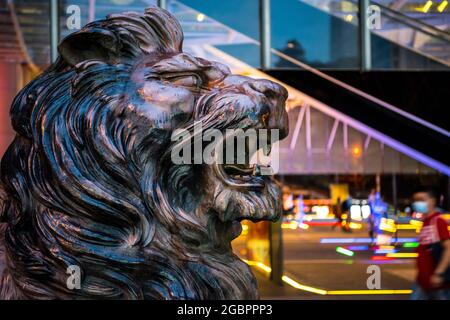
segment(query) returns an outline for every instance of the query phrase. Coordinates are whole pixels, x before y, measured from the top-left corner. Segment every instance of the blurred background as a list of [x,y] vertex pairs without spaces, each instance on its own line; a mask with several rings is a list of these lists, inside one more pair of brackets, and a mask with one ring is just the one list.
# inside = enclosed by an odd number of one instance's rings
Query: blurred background
[[[226,0],[0,0],[0,156],[4,153],[14,135],[10,125],[9,110],[13,98],[20,89],[55,60],[60,39],[91,21],[104,18],[108,14],[126,11],[141,11],[151,5],[158,5],[170,11],[180,22],[185,34],[184,51],[229,65],[233,72],[253,77],[266,78],[282,83],[289,91],[288,107],[291,135],[279,144],[280,167],[277,177],[283,187],[283,220],[278,224],[243,222],[243,234],[232,243],[236,253],[255,269],[263,298],[298,299],[339,298],[384,298],[407,299],[415,276],[415,250],[422,217],[410,209],[410,197],[415,187],[422,185],[433,187],[439,193],[439,207],[447,219],[450,206],[449,128],[448,98],[450,55],[450,13],[447,0]],[[367,266],[379,265],[382,273],[381,290],[367,290]]]

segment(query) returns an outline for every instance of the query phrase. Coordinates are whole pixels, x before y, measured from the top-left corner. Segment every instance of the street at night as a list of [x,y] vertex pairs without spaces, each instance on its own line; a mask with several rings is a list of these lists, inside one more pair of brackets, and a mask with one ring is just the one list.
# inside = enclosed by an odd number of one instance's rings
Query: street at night
[[[363,242],[368,236],[366,228],[354,230],[350,233],[343,233],[339,227],[333,229],[329,226],[317,226],[304,230],[299,228],[294,230],[287,228],[283,228],[284,268],[284,274],[298,283],[307,287],[303,289],[297,289],[288,283],[284,282],[282,287],[277,286],[267,280],[267,272],[257,266],[252,267],[254,268],[259,284],[262,299],[409,299],[409,293],[395,294],[390,291],[388,295],[368,291],[367,280],[370,275],[367,270],[368,266],[375,265],[380,267],[381,275],[381,290],[411,290],[415,279],[415,258],[390,258],[386,257],[387,252],[406,253],[415,253],[415,248],[405,248],[404,243],[399,243],[395,246],[369,247],[369,242]],[[413,240],[418,234],[413,230],[401,230],[398,235],[400,240]],[[336,251],[337,247],[353,249],[353,256],[348,256]],[[243,253],[243,243],[237,239],[234,244],[236,251]],[[364,292],[364,294],[357,294],[355,290]],[[322,291],[331,291],[325,295]],[[320,291],[313,292],[316,288]],[[320,243],[325,242],[335,242],[333,243]]]

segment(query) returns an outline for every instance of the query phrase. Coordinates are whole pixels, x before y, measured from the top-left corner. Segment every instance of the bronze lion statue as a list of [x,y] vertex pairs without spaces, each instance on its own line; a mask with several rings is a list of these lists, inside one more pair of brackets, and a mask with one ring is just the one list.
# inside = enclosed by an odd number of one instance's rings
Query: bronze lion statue
[[[106,19],[93,22],[62,40],[57,61],[16,95],[11,110],[12,125],[17,134],[1,161],[0,216],[0,299],[258,299],[255,277],[249,267],[232,252],[230,241],[241,233],[240,220],[276,220],[280,214],[280,188],[272,177],[256,175],[244,164],[228,167],[222,164],[174,164],[169,156],[175,142],[170,138],[175,129],[192,130],[194,121],[202,121],[204,127],[222,130],[233,128],[263,128],[279,130],[281,139],[288,135],[288,122],[285,107],[287,91],[277,83],[234,75],[222,64],[182,53],[183,34],[179,23],[166,11],[152,7],[142,14],[130,12],[110,15]],[[81,286],[73,288],[67,285],[71,266],[79,267]]]

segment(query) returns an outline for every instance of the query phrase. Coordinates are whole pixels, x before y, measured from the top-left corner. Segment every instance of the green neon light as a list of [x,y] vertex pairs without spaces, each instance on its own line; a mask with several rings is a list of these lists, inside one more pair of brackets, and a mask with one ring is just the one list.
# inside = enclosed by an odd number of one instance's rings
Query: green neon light
[[415,248],[419,246],[419,243],[417,242],[407,242],[403,244],[403,247],[406,248]]
[[354,252],[350,250],[340,247],[336,247],[336,252],[340,253],[347,256],[354,256]]

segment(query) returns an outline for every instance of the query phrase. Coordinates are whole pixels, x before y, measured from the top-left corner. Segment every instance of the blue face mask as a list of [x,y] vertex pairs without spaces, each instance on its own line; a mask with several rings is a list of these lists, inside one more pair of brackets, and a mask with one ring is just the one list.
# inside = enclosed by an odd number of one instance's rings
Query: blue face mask
[[427,202],[423,201],[415,201],[414,203],[413,201],[412,208],[413,210],[418,213],[422,213],[424,214],[428,213],[428,206]]

